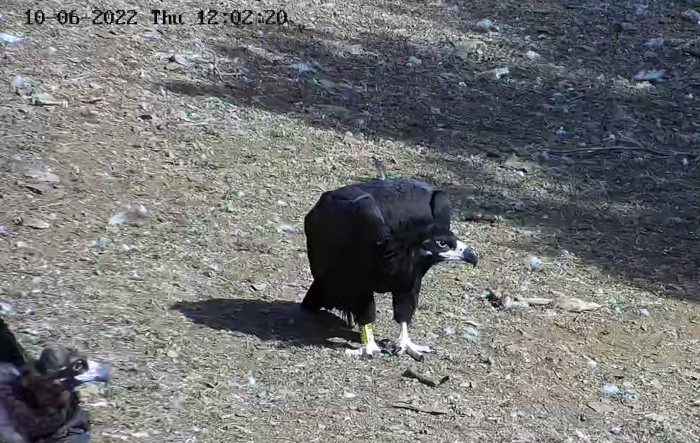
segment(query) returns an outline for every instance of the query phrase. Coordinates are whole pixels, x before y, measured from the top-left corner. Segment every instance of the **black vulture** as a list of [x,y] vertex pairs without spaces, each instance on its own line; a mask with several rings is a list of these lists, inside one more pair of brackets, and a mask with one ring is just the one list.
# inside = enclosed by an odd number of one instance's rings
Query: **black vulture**
[[460,261],[477,265],[477,254],[451,232],[451,204],[446,194],[422,181],[406,178],[392,179],[376,179],[325,192],[306,216],[304,222],[308,257],[313,280],[301,304],[302,308],[316,311],[322,308],[339,310],[351,326],[357,322],[360,326],[361,349],[347,350],[350,354],[371,356],[381,351],[373,338],[372,325],[376,318],[374,293],[392,293],[394,320],[401,326],[397,345],[398,351],[418,355],[435,352],[428,347],[414,344],[409,337],[408,328],[416,308],[423,277],[433,264],[445,261]]
[[86,443],[90,441],[90,426],[88,414],[80,405],[78,394],[73,389],[80,384],[92,381],[109,382],[108,373],[103,366],[78,354],[77,351],[60,346],[44,347],[38,359],[31,358],[21,347],[1,317],[0,319],[0,442],[17,443]]

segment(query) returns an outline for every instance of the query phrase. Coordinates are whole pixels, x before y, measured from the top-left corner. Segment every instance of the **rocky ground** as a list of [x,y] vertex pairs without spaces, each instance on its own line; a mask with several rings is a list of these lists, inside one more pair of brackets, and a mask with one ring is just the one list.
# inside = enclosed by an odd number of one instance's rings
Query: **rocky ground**
[[[183,14],[183,24],[154,25],[150,2],[101,2],[106,14],[69,2],[41,1],[45,22],[37,25],[37,2],[12,0],[0,9],[0,31],[24,39],[0,46],[0,267],[0,307],[21,341],[33,350],[53,341],[72,345],[107,363],[114,375],[114,390],[85,389],[82,395],[94,421],[95,441],[209,442],[333,441],[528,442],[692,442],[700,440],[699,308],[698,161],[700,154],[700,6],[694,2],[444,1],[255,2],[211,5],[182,0],[167,2],[168,12]],[[439,265],[427,276],[413,330],[414,340],[439,350],[419,364],[407,356],[362,360],[345,356],[343,348],[359,338],[333,315],[305,318],[296,308],[310,281],[301,221],[322,191],[376,175],[379,161],[388,175],[421,177],[448,190],[454,205],[454,230],[480,253],[480,266]],[[389,298],[380,296],[377,338],[397,338]],[[230,25],[234,8],[285,20],[287,24]],[[408,368],[434,379],[450,378],[435,388],[403,374]],[[521,297],[555,300],[551,304],[523,306]],[[199,25],[199,8],[218,8],[201,16],[220,23]]]

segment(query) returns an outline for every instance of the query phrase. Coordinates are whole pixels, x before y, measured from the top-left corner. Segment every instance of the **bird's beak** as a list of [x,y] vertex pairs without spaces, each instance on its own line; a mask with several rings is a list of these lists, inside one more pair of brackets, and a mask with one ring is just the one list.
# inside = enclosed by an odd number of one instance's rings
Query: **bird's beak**
[[478,262],[478,257],[476,253],[471,248],[461,241],[457,241],[456,248],[439,254],[443,260],[448,261],[462,261],[467,263],[471,263],[475,268]]
[[91,360],[87,360],[88,366],[88,370],[81,374],[74,377],[77,380],[83,383],[92,382],[102,382],[108,384],[110,383],[110,376],[108,370],[101,364]]

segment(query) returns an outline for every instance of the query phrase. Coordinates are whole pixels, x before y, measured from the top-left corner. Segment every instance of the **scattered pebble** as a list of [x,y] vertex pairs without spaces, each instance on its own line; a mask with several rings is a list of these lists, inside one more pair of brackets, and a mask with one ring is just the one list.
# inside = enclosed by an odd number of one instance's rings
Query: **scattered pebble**
[[663,70],[640,70],[633,78],[633,80],[638,81],[656,81],[662,79],[665,71]]
[[14,311],[13,307],[8,303],[4,302],[0,302],[0,315],[11,315],[15,312]]
[[693,23],[700,24],[700,12],[697,11],[693,9],[688,9],[681,14],[681,17],[688,21],[695,22]]
[[138,271],[136,270],[131,270],[127,272],[127,279],[133,281],[141,281],[143,280],[138,273]]
[[538,257],[534,256],[530,256],[529,259],[529,265],[531,270],[540,272],[543,268],[543,263]]
[[610,432],[615,435],[620,435],[622,432],[622,427],[619,425],[612,425],[610,429]]
[[567,131],[565,130],[563,126],[560,126],[555,133],[556,136],[563,138],[567,137],[568,135]]
[[481,20],[480,20],[476,23],[475,28],[477,30],[483,32],[487,32],[491,30],[493,28],[494,24],[492,20],[486,18]]
[[25,177],[31,178],[36,180],[45,182],[50,183],[59,183],[60,181],[59,176],[53,173],[47,172],[41,169],[37,168],[31,168],[24,173]]
[[530,281],[524,281],[520,283],[519,287],[519,291],[522,292],[529,292],[531,289],[531,285]]
[[444,330],[445,335],[450,336],[454,335],[455,333],[455,329],[451,327],[446,327]]
[[51,225],[47,222],[34,217],[26,217],[21,219],[21,225],[40,230],[48,229]]
[[111,225],[119,225],[123,224],[132,225],[140,225],[148,218],[149,214],[148,210],[143,205],[139,205],[139,207],[135,209],[117,213],[110,218],[108,223]]
[[358,395],[353,392],[345,390],[343,394],[344,398],[351,399],[356,397]]
[[585,442],[589,442],[590,440],[590,438],[586,432],[582,430],[576,430],[576,434],[579,440]]
[[480,332],[475,328],[471,326],[470,326],[465,329],[466,334],[473,337],[480,337]]
[[664,38],[660,37],[656,37],[658,38],[652,38],[648,40],[645,44],[645,46],[651,49],[655,49],[662,48],[664,44]]
[[167,351],[167,356],[173,358],[177,358],[179,357],[179,353],[176,351],[171,349]]
[[645,419],[649,420],[654,422],[661,423],[667,420],[668,419],[664,416],[656,413],[652,413],[645,415]]
[[537,60],[541,59],[541,55],[535,51],[529,50],[525,53],[525,57],[532,61],[537,61]]
[[5,33],[0,33],[0,44],[5,45],[18,45],[22,43],[23,39],[20,37]]
[[360,143],[362,141],[354,136],[353,136],[352,132],[348,131],[344,134],[343,142],[352,145],[356,145]]
[[620,389],[617,385],[613,384],[605,384],[602,388],[602,392],[605,397],[617,397],[620,393]]
[[648,317],[650,314],[648,310],[643,308],[636,311],[638,315]]
[[290,68],[298,71],[301,73],[308,73],[306,72],[314,73],[317,71],[316,70],[310,63],[306,62],[302,63],[296,63],[289,66]]
[[125,253],[129,254],[137,252],[138,252],[138,248],[137,247],[133,245],[129,245],[123,244],[122,247]]
[[509,71],[510,72],[508,67],[502,67],[500,68],[496,68],[486,72],[486,74],[490,75],[494,79],[498,80],[505,76],[509,75]]
[[414,56],[410,56],[408,60],[408,61],[407,65],[412,66],[419,66],[422,64],[422,60]]
[[294,233],[295,231],[294,227],[292,225],[286,224],[282,224],[279,228],[279,232],[288,233]]
[[592,370],[596,370],[598,366],[598,364],[596,361],[592,360],[589,360],[587,364],[588,368]]
[[251,375],[249,375],[248,380],[248,384],[251,388],[252,387],[256,386],[257,382],[255,378]]

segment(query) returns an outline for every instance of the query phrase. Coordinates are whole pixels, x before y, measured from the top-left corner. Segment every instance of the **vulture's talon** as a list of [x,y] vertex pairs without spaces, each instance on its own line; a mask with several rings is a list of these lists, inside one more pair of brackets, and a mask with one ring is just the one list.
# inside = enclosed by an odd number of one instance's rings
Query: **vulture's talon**
[[366,345],[361,346],[359,349],[346,349],[345,351],[347,355],[359,356],[364,357],[373,358],[379,354],[381,354],[381,350],[376,343],[369,343]]
[[403,343],[400,343],[398,347],[399,353],[404,353],[409,349],[415,353],[420,355],[421,354],[434,354],[437,352],[428,346],[416,344],[409,340],[408,340]]

